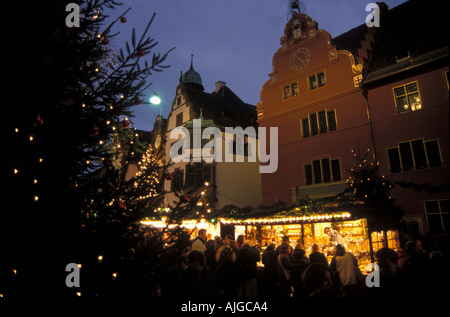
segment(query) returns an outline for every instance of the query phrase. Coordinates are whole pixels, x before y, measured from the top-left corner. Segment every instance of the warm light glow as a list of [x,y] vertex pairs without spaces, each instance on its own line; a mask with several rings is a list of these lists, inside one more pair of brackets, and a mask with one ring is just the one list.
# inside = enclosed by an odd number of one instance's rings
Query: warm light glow
[[34,200],[37,201],[39,200],[39,197],[38,196],[34,196]]
[[34,137],[33,139],[33,136],[30,136],[29,139],[31,141],[33,141]]
[[102,261],[103,260],[103,256],[101,255],[99,255],[98,258],[99,261]]
[[17,128],[15,128],[15,132],[18,133],[19,131],[19,129]]
[[77,296],[81,296],[81,292],[77,292],[76,294]]
[[[262,223],[277,223],[303,221],[303,222],[310,221],[320,221],[332,219],[341,219],[350,218],[351,214],[348,212],[341,212],[343,213],[338,213],[318,215],[310,216],[282,218],[266,218],[254,219],[254,218],[242,220],[232,220],[220,219],[220,222],[227,224],[236,224],[245,223],[249,224]],[[210,209],[207,211],[210,212]]]
[[150,103],[155,105],[159,105],[161,102],[161,100],[159,96],[155,94],[156,95],[151,96],[150,99]]
[[16,169],[14,169],[14,174],[17,174],[18,172],[18,170]]

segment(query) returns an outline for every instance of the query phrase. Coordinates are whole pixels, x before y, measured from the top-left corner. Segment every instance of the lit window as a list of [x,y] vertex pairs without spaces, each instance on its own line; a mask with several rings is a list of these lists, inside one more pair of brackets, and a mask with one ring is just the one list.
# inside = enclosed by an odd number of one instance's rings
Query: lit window
[[290,86],[288,85],[286,86],[284,86],[283,89],[283,95],[284,99],[288,99],[290,96]]
[[292,97],[294,97],[298,95],[298,86],[297,82],[295,82],[288,85],[283,86],[283,99],[288,99]]
[[294,97],[298,95],[298,87],[297,83],[292,83],[291,86],[291,91],[292,97]]
[[422,105],[420,96],[417,82],[413,82],[408,84],[397,87],[396,86],[393,90],[397,111],[400,113],[419,110],[422,108]]

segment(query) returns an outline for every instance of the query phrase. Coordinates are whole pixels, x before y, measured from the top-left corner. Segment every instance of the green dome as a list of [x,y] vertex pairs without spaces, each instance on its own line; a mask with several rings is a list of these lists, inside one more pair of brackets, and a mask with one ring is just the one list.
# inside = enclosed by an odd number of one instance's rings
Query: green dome
[[191,83],[202,85],[202,80],[200,74],[197,72],[191,67],[188,71],[183,74],[182,79],[182,83],[186,84]]
[[192,60],[192,55],[191,57],[191,65],[188,71],[183,74],[182,75],[181,82],[184,84],[192,85],[192,86],[200,88],[203,90],[202,79],[199,73],[194,70]]

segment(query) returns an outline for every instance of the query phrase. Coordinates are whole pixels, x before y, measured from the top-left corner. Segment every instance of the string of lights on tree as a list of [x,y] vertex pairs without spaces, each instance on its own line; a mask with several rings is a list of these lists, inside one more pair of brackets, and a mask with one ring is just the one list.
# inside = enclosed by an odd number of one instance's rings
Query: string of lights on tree
[[158,164],[158,160],[153,153],[153,149],[149,147],[144,155],[142,159],[139,163],[139,169],[134,178],[133,186],[135,190],[141,189],[139,190],[141,191],[133,195],[133,197],[130,199],[141,200],[157,197],[160,193],[157,189],[160,183],[159,178],[160,178]]

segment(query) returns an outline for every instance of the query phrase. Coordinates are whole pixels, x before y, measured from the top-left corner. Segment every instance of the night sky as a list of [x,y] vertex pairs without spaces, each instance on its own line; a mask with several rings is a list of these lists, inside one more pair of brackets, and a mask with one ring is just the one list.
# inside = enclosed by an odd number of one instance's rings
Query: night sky
[[[255,105],[260,101],[260,89],[272,71],[272,56],[280,46],[279,41],[289,17],[289,0],[123,0],[123,6],[119,6],[114,12],[108,14],[114,19],[131,6],[131,10],[126,14],[127,24],[117,23],[113,30],[120,33],[110,44],[113,49],[125,48],[125,40],[130,41],[132,28],[136,28],[136,38],[140,37],[153,13],[157,13],[148,35],[159,43],[153,51],[163,53],[176,46],[164,64],[172,66],[161,73],[155,73],[147,80],[153,83],[151,89],[159,94],[162,99],[162,114],[167,119],[181,72],[189,70],[191,54],[194,54],[194,69],[200,73],[206,93],[214,91],[215,83],[220,80],[225,82],[244,102]],[[365,10],[367,4],[376,1],[364,0],[304,0],[305,13],[318,23],[320,29],[325,29],[334,37],[364,23],[368,14]],[[161,110],[160,106],[142,105],[133,108],[136,117],[132,119],[135,129],[152,130],[155,117]],[[385,1],[390,9],[406,1],[405,0],[389,0]],[[153,92],[149,88],[148,97]]]

